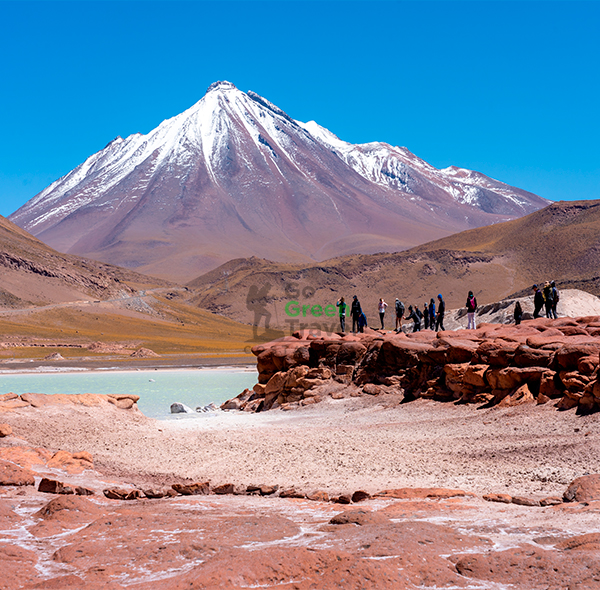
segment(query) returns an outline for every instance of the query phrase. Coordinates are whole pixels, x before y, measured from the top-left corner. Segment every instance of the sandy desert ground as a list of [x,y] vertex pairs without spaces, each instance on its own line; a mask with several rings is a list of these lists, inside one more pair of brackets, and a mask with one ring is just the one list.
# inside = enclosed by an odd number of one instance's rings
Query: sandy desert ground
[[[35,486],[0,486],[0,555],[6,568],[0,588],[94,589],[265,588],[296,590],[339,588],[423,588],[591,590],[600,587],[600,501],[560,503],[563,494],[574,478],[600,472],[600,427],[598,415],[579,416],[573,411],[560,412],[550,404],[488,409],[423,400],[400,404],[396,395],[329,400],[289,412],[274,410],[264,413],[222,412],[164,421],[148,419],[135,408],[121,409],[110,403],[75,404],[67,399],[1,411],[0,422],[11,425],[13,434],[0,439],[0,462],[16,463],[35,471]],[[189,495],[129,501],[105,498],[103,489],[144,490],[208,481],[213,489],[231,482],[235,495]],[[36,490],[43,476],[96,492],[94,496],[47,494]],[[348,505],[325,500],[359,490],[374,494],[388,489],[394,492]],[[275,495],[239,495],[252,485],[280,486]],[[69,457],[83,451],[90,453],[94,464]],[[485,501],[485,494],[501,494],[508,503]],[[297,498],[273,497],[293,487]],[[555,498],[549,505],[540,506],[537,500]]]

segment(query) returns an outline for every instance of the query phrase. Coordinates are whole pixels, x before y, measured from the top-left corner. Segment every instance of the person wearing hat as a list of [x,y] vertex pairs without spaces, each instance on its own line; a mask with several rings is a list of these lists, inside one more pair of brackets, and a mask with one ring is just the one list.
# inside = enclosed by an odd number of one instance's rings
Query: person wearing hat
[[436,316],[435,329],[437,331],[444,331],[445,329],[443,324],[445,311],[445,303],[443,299],[441,294],[438,294],[437,299],[438,297],[438,307]]
[[542,293],[539,289],[537,284],[534,284],[532,288],[534,292],[534,310],[533,317],[536,318],[540,317],[540,312],[544,304],[544,298]]

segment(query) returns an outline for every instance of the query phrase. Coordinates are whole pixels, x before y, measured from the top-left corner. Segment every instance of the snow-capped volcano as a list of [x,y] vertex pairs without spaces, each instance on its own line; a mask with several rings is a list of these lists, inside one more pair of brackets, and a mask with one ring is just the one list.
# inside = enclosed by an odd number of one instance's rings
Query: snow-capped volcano
[[382,143],[348,144],[314,122],[298,123],[269,101],[252,92],[244,93],[227,81],[212,84],[203,98],[188,110],[164,122],[148,134],[118,138],[22,206],[10,219],[53,247],[168,278],[181,280],[193,277],[232,258],[254,255],[277,260],[321,259],[355,252],[396,251],[462,230],[524,215],[548,204],[546,200],[471,171],[454,167],[439,171],[405,149]]

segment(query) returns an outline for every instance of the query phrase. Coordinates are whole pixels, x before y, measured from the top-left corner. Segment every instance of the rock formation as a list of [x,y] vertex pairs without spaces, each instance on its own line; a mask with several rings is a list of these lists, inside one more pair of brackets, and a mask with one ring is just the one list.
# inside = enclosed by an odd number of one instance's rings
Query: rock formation
[[561,411],[576,407],[581,414],[600,410],[600,384],[598,377],[600,346],[600,316],[591,317],[529,320],[519,325],[482,324],[478,329],[436,332],[424,331],[408,334],[385,333],[367,329],[364,334],[331,334],[318,331],[304,331],[252,348],[257,360],[259,376],[253,391],[247,390],[223,405],[222,409],[239,409],[247,411],[263,411],[279,407],[285,409],[317,403],[326,395],[333,396],[395,394],[401,402],[427,397],[438,401],[510,406],[530,402],[541,404],[553,401]]

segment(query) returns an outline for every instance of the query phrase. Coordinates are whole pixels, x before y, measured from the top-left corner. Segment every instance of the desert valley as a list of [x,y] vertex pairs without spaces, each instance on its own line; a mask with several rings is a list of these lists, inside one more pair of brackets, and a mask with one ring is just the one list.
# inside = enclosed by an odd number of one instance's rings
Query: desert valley
[[[131,391],[61,393],[0,391],[0,588],[91,589],[265,588],[299,590],[335,588],[589,590],[600,588],[600,275],[600,201],[550,201],[468,169],[437,169],[406,149],[382,143],[349,144],[315,122],[300,123],[260,95],[217,81],[197,104],[148,133],[118,138],[0,222],[0,374],[85,372],[251,367],[254,385],[232,393],[216,407],[167,420],[145,416]],[[420,307],[441,294],[446,302],[445,330],[394,330],[394,300]],[[360,333],[340,332],[336,301],[359,297],[369,325]],[[559,291],[558,318],[534,317],[532,285],[555,280]],[[476,329],[467,329],[465,298],[471,289],[477,298]],[[385,329],[379,329],[378,299],[388,301]],[[515,303],[523,308],[523,322],[514,324]]]

